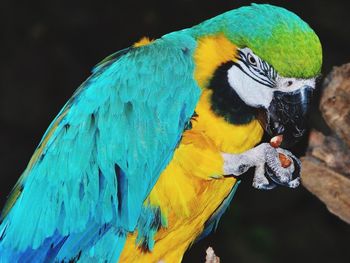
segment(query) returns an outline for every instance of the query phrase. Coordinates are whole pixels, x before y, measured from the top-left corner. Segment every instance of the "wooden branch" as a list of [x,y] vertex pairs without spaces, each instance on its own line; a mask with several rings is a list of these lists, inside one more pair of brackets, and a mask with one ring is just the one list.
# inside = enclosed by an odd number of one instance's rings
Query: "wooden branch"
[[325,120],[329,126],[335,133],[340,138],[350,147],[350,62],[340,67],[335,67],[325,80],[324,83],[324,90],[321,98],[320,105],[320,109],[322,113]]
[[311,192],[317,196],[320,200],[324,202],[329,210],[336,215],[346,222],[350,224],[350,179],[330,169],[323,163],[319,161],[315,158],[309,157],[305,157],[302,159],[303,165],[303,171],[302,182],[305,187]]
[[316,131],[312,131],[310,135],[308,151],[306,157],[302,158],[302,182],[304,186],[326,204],[327,208],[346,222],[350,224],[350,63],[333,69],[333,70],[326,79],[324,83],[324,91],[321,98],[320,109],[325,120],[331,129],[333,133],[328,136]]

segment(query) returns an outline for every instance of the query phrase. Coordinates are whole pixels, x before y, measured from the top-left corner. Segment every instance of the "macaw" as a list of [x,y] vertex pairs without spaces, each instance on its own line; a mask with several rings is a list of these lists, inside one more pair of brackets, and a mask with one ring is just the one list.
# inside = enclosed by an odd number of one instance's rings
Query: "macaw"
[[[296,141],[305,133],[305,118],[322,62],[322,48],[318,37],[309,25],[292,12],[276,6],[254,4],[224,13],[190,28],[167,34],[156,40],[143,39],[132,46],[117,52],[106,58],[93,69],[92,74],[77,90],[56,117],[44,135],[29,163],[10,195],[1,215],[0,236],[0,262],[181,262],[184,253],[192,243],[211,232],[230,203],[239,183],[239,176],[251,167],[255,167],[253,186],[260,189],[270,189],[282,185],[293,188],[299,185],[300,162],[292,153],[282,148]],[[268,143],[260,143],[265,130],[272,137],[283,136],[282,147],[273,147]],[[283,154],[292,160],[292,164],[286,168],[279,162],[279,154]]]

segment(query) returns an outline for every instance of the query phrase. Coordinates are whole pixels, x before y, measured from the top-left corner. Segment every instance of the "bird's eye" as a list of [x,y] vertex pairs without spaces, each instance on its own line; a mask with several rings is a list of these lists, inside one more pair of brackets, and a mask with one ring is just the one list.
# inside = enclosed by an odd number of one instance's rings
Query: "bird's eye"
[[249,63],[254,66],[257,66],[257,62],[255,58],[250,54],[248,54],[247,58]]

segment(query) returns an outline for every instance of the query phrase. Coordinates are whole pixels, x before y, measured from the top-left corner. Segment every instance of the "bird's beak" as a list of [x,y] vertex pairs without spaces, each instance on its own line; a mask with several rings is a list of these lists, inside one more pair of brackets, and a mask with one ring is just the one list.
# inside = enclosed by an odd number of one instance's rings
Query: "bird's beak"
[[272,101],[267,109],[263,109],[259,112],[258,119],[265,130],[270,136],[283,135],[283,140],[282,147],[288,147],[293,146],[304,134],[306,130],[306,118],[311,104],[311,100],[313,92],[313,87],[305,85],[299,89],[290,92],[274,91]]

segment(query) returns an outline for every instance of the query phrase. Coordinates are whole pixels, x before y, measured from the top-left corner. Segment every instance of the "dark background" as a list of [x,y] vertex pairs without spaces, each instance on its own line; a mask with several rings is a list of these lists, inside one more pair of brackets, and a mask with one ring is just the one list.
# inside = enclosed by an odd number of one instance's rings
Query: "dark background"
[[[0,197],[0,207],[4,204],[7,195],[26,165],[47,126],[80,83],[89,76],[89,70],[98,62],[111,53],[128,46],[145,35],[156,38],[166,33],[191,26],[228,10],[251,3],[249,1],[227,0],[206,1],[200,0],[158,1],[41,1],[29,1],[1,0],[0,7],[1,36],[0,41]],[[295,190],[280,188],[268,192],[255,190],[251,186],[249,175],[242,183],[229,209],[223,217],[216,233],[195,245],[185,256],[184,262],[204,262],[206,246],[211,245],[224,262],[350,262],[350,227],[328,212],[324,205],[316,198],[302,187]],[[308,1],[254,1],[276,4],[294,11],[310,24],[318,34],[323,45],[324,53],[323,74],[327,74],[333,66],[350,62],[350,21],[347,1],[312,0]],[[319,117],[314,111],[311,125],[319,129],[323,127]],[[305,143],[298,146],[305,148]]]

